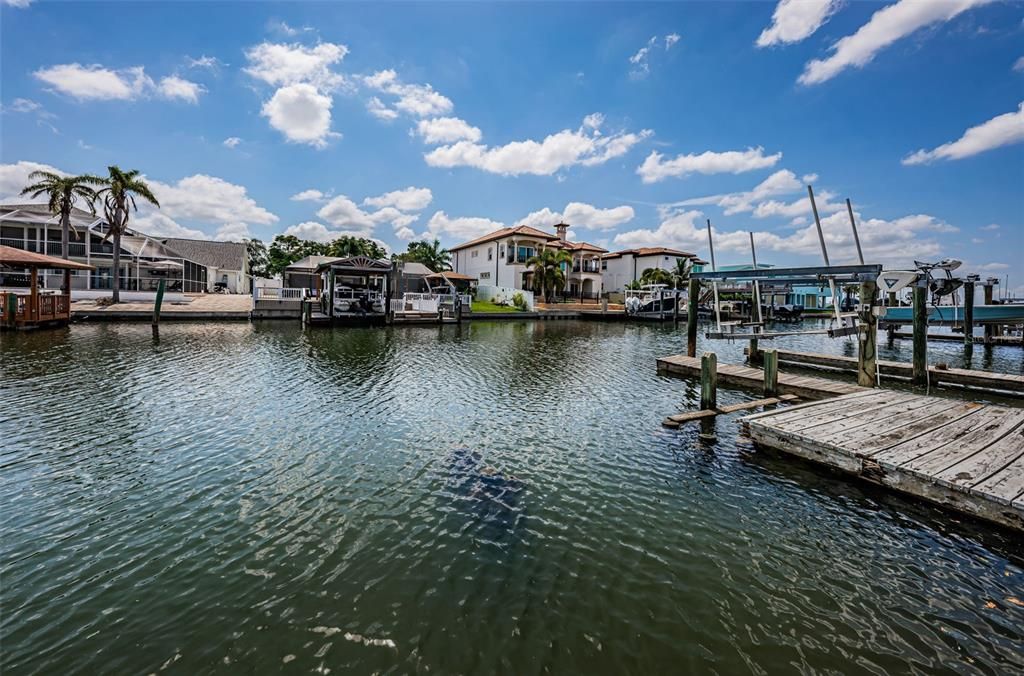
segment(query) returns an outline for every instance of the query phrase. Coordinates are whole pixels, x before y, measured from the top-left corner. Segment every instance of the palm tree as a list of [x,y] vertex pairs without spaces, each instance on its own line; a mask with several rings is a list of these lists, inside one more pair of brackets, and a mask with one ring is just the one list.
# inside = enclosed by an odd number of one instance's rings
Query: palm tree
[[564,288],[566,279],[563,264],[571,264],[572,260],[571,255],[562,249],[544,248],[526,261],[527,268],[533,268],[534,284],[535,290],[540,290],[542,297],[542,302],[546,303],[549,291],[553,292],[557,288]]
[[673,274],[666,270],[659,268],[646,268],[642,274],[640,280],[643,285],[656,284],[664,284],[670,286],[674,283]]
[[[69,232],[71,228],[70,219],[71,212],[79,199],[83,200],[91,213],[95,215],[95,209],[93,202],[96,198],[96,193],[89,185],[96,185],[102,181],[97,177],[88,175],[74,176],[62,176],[46,171],[34,171],[27,177],[34,182],[22,190],[20,195],[30,195],[34,199],[45,193],[48,197],[48,208],[51,213],[60,217],[62,237],[62,256],[66,261],[69,257]],[[64,291],[69,293],[70,271],[65,270]]]
[[624,290],[639,290],[642,286],[640,281],[636,280],[632,280],[634,281],[629,282],[624,285]]
[[119,301],[120,263],[120,240],[127,228],[131,210],[137,211],[135,196],[139,196],[159,208],[159,202],[145,181],[139,178],[140,174],[138,170],[123,171],[118,166],[108,166],[109,176],[99,180],[105,187],[98,191],[97,196],[102,198],[108,231],[104,239],[113,238],[112,300],[115,304]]
[[686,258],[681,258],[676,260],[675,266],[671,273],[675,289],[681,289],[684,284],[689,280],[692,269],[692,259]]

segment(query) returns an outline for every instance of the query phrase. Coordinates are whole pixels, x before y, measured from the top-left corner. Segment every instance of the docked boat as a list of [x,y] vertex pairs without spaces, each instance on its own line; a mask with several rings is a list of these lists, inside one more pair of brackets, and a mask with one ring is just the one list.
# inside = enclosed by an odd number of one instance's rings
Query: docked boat
[[642,319],[654,319],[671,318],[675,307],[678,303],[680,316],[685,315],[684,298],[681,291],[669,288],[667,284],[647,284],[638,289],[629,289],[625,291],[624,305],[627,315]]

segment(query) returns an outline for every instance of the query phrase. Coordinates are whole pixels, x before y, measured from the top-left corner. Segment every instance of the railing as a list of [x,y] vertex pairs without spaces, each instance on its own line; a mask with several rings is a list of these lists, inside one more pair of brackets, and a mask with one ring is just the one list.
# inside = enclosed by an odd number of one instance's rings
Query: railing
[[590,273],[600,273],[600,267],[595,264],[585,264],[581,267],[578,263],[572,267],[572,272],[579,273],[579,272]]
[[[70,296],[66,294],[37,294],[33,304],[33,296],[29,294],[17,294],[9,292],[0,293],[0,323],[8,326],[12,326],[65,319],[69,319]],[[14,298],[15,310],[12,318],[8,312],[12,297]]]
[[288,301],[300,301],[305,297],[307,290],[303,288],[256,287],[253,290],[253,302],[261,300]]
[[[63,256],[63,247],[61,242],[48,241],[38,242],[35,240],[29,240],[14,238],[0,238],[0,244],[23,250],[59,257]],[[85,242],[69,242],[69,256],[84,258],[86,255]]]

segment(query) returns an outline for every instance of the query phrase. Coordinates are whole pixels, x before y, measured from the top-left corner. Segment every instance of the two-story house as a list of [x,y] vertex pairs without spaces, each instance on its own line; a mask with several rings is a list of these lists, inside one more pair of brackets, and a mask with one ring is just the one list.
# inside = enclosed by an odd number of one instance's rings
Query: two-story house
[[605,290],[614,293],[623,293],[627,284],[640,280],[645,270],[652,268],[659,268],[670,272],[676,269],[678,260],[691,259],[695,265],[702,263],[695,254],[663,247],[644,247],[613,252],[604,256],[602,263]]
[[601,257],[607,250],[585,242],[571,242],[567,240],[568,224],[560,223],[555,226],[557,234],[551,234],[530,226],[520,226],[503,228],[450,248],[453,270],[474,277],[479,281],[479,285],[524,290],[532,290],[532,272],[526,262],[544,248],[559,248],[569,252],[573,262],[566,266],[567,292],[572,297],[596,299],[603,289],[601,278]]

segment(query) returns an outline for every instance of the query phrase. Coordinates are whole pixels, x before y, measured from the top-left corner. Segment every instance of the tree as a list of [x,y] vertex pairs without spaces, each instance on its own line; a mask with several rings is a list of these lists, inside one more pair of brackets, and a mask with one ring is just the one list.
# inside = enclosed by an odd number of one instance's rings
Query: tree
[[283,273],[284,269],[293,263],[307,256],[316,255],[327,255],[327,246],[318,242],[300,239],[292,235],[277,235],[272,241],[268,250],[268,263],[265,269],[269,275],[275,276]]
[[659,268],[648,268],[643,271],[640,279],[641,285],[662,284],[670,286],[674,283],[673,274],[666,270]]
[[625,290],[640,290],[642,285],[640,281],[634,280],[625,284],[624,287]]
[[676,264],[671,273],[675,289],[681,289],[689,280],[692,270],[692,259],[688,258],[681,258],[676,260]]
[[405,262],[419,262],[434,272],[451,269],[451,254],[448,250],[441,247],[439,240],[435,238],[433,242],[423,241],[410,242],[405,253],[392,255],[393,260]]
[[343,258],[361,255],[376,259],[386,258],[387,254],[383,247],[370,239],[345,235],[334,240],[325,247],[325,255]]
[[565,287],[566,277],[563,264],[568,265],[572,263],[571,255],[563,249],[549,248],[543,248],[525,262],[528,268],[533,269],[533,277],[534,289],[540,291],[542,296],[542,302],[547,302],[548,295],[556,289],[561,289]]
[[261,240],[255,239],[243,239],[246,246],[249,274],[254,277],[269,278],[270,276],[268,269],[269,261],[267,248]]
[[104,239],[113,238],[112,299],[114,303],[119,302],[121,236],[126,231],[132,209],[137,212],[136,195],[159,208],[159,202],[147,184],[141,179],[139,170],[122,171],[118,166],[108,166],[109,176],[97,181],[105,187],[97,192],[97,197],[102,198],[108,231]]

